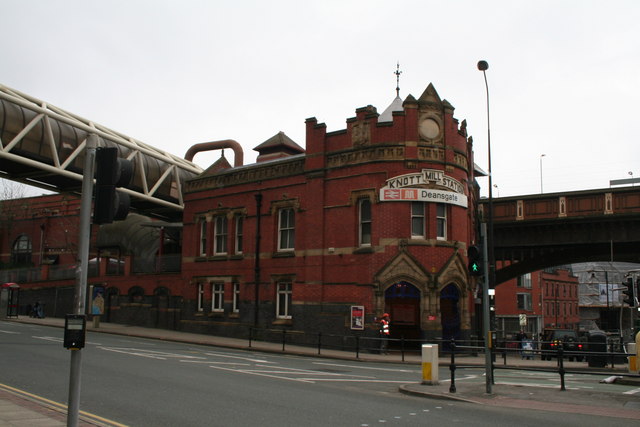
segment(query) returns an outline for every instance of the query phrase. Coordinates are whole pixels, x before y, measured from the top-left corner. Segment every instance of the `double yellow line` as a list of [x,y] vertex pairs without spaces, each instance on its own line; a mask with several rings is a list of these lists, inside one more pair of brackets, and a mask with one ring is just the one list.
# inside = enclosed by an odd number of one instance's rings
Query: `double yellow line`
[[[12,394],[35,402],[62,413],[67,413],[68,409],[67,405],[62,404],[28,392],[0,383],[0,390],[2,390]],[[103,427],[128,427],[125,425],[84,411],[80,411],[80,416],[85,421]]]

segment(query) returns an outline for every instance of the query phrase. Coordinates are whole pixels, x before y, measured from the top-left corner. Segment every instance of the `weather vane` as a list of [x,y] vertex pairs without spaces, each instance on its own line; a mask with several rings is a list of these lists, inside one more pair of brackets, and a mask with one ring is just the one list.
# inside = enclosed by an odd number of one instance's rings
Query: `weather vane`
[[399,70],[399,60],[397,63],[397,68],[395,72],[393,73],[396,75],[397,83],[396,91],[398,98],[399,96],[399,90],[400,90],[399,86],[399,82],[400,74],[402,74],[402,71]]

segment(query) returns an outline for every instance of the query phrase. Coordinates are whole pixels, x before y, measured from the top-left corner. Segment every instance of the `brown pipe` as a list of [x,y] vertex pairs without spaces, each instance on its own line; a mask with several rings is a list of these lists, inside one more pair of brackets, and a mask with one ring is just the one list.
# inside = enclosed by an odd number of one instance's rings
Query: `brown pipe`
[[186,161],[192,161],[195,155],[196,154],[203,151],[211,151],[211,150],[228,148],[232,149],[234,153],[234,167],[243,166],[243,150],[241,146],[237,141],[228,139],[228,140],[213,141],[196,144],[189,148],[184,157]]

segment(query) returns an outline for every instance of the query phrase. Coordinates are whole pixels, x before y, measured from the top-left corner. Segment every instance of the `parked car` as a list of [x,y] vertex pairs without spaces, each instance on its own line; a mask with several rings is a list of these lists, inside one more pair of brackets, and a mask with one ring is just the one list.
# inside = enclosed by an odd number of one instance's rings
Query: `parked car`
[[541,345],[542,354],[541,355],[542,360],[551,360],[552,357],[556,357],[559,344],[562,343],[563,349],[567,358],[571,361],[575,360],[580,361],[584,360],[584,355],[576,354],[583,351],[584,347],[582,342],[578,338],[577,332],[570,329],[545,329],[543,335]]

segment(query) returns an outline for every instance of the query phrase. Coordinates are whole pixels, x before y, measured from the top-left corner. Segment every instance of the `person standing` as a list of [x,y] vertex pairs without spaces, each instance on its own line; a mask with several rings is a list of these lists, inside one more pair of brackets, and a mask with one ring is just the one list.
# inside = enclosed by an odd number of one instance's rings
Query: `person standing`
[[381,354],[388,354],[388,344],[390,333],[390,317],[388,313],[384,313],[380,321],[380,327],[381,349]]

